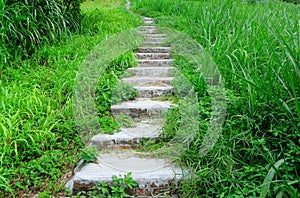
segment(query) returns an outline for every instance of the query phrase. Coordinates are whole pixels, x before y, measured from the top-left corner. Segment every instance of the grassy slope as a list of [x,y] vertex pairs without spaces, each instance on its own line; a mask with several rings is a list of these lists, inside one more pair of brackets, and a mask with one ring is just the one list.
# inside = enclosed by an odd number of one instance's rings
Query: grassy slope
[[[142,0],[133,2],[133,9],[142,15],[154,17],[159,26],[173,28],[188,34],[201,44],[213,58],[222,73],[228,93],[228,100],[227,119],[223,131],[223,135],[210,153],[204,157],[200,157],[201,141],[205,131],[201,132],[182,159],[197,170],[199,177],[182,188],[185,197],[232,197],[236,196],[240,197],[259,196],[262,185],[267,174],[275,162],[284,159],[285,161],[276,172],[276,176],[269,188],[271,198],[281,192],[288,197],[299,197],[299,172],[300,162],[298,157],[299,153],[300,121],[300,109],[299,100],[300,96],[299,55],[299,6],[278,2],[251,4],[241,4],[241,1],[214,1]],[[193,66],[180,59],[182,70],[192,83],[196,86],[196,90],[201,90],[198,72],[193,70]],[[200,111],[208,104],[203,104],[200,98]],[[200,123],[200,127],[205,128],[205,124]],[[204,109],[204,113],[210,110]]]
[[82,7],[85,15],[82,24],[82,34],[65,39],[65,41],[53,46],[43,46],[41,50],[35,52],[32,58],[24,61],[16,60],[14,64],[19,66],[6,68],[2,73],[0,80],[0,132],[1,136],[0,151],[0,198],[10,194],[18,197],[27,193],[38,192],[47,197],[51,194],[56,195],[60,192],[64,192],[64,186],[57,181],[74,166],[78,160],[76,156],[78,151],[83,145],[76,132],[76,128],[72,118],[72,90],[76,71],[86,55],[100,42],[108,36],[126,29],[137,26],[140,22],[138,18],[120,7],[120,0],[102,1],[86,1]]

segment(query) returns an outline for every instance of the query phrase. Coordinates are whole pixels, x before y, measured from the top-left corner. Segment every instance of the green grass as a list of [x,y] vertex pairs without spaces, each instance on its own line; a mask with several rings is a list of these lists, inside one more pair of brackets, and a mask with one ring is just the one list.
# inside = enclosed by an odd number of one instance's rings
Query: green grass
[[[279,194],[285,197],[299,197],[299,175],[300,103],[299,46],[300,42],[299,5],[271,1],[252,4],[231,0],[222,1],[132,0],[133,10],[143,15],[154,17],[158,26],[173,28],[188,34],[203,46],[217,64],[224,79],[227,95],[227,115],[221,138],[210,152],[204,156],[200,153],[203,138],[207,130],[211,114],[211,100],[201,74],[186,57],[176,56],[175,65],[194,87],[198,98],[199,122],[199,131],[186,152],[180,156],[180,160],[196,170],[197,177],[183,183],[180,190],[181,197],[274,197]],[[9,50],[4,41],[0,41],[1,56],[0,79],[0,197],[19,197],[32,193],[39,193],[40,197],[58,196],[66,193],[63,183],[63,176],[70,171],[78,162],[77,153],[84,147],[73,119],[73,90],[76,73],[86,57],[95,47],[109,36],[141,24],[141,19],[124,9],[124,0],[88,0],[81,5],[83,16],[77,34],[62,38],[61,42],[47,42],[30,48],[30,59],[26,54],[20,55],[26,49],[15,47],[11,44]],[[132,52],[127,52],[111,63],[99,80],[96,94],[97,112],[102,131],[111,132],[120,126],[109,114],[110,104],[125,99],[130,99],[137,93],[125,85],[131,92],[128,96],[113,89],[118,79],[127,67],[135,64]],[[160,142],[150,145],[147,149],[161,148],[177,134],[180,124],[188,122],[181,114],[178,108],[168,114]],[[124,125],[130,126],[130,120],[124,116],[117,120]],[[175,100],[182,106],[187,105],[176,96]],[[8,9],[1,9],[0,17],[3,17]],[[51,33],[50,23],[44,28]],[[16,19],[23,20],[23,15],[16,15]],[[5,29],[4,34],[9,34],[11,29]],[[121,94],[114,96],[114,91]],[[57,28],[65,28],[58,24]]]
[[[120,6],[121,1],[106,1],[110,4],[114,3],[113,7],[100,7],[96,11],[89,8],[87,1],[85,5],[80,34],[67,37],[62,41],[53,45],[47,44],[35,49],[29,60],[17,55],[9,67],[7,66],[1,70],[0,79],[0,138],[0,197],[20,196],[32,193],[38,193],[42,196],[49,197],[53,195],[65,194],[65,188],[63,184],[63,176],[70,171],[78,162],[77,152],[84,146],[77,132],[76,126],[73,120],[72,108],[73,102],[72,98],[74,81],[78,67],[91,50],[108,36],[139,25],[141,20]],[[111,64],[112,68],[122,65],[123,57]],[[94,4],[100,5],[103,1],[93,1]],[[106,94],[106,90],[99,90],[99,94]]]
[[[210,102],[207,98],[205,88],[197,70],[185,57],[177,57],[176,62],[182,73],[194,85],[199,97],[199,110],[200,114],[199,125],[199,133],[181,159],[191,167],[195,168],[199,177],[183,185],[182,191],[183,197],[256,197],[260,195],[265,178],[272,167],[276,174],[268,188],[268,197],[274,197],[281,194],[288,197],[299,197],[299,170],[300,162],[298,158],[299,153],[300,121],[300,86],[299,46],[300,42],[299,5],[288,4],[277,1],[262,1],[256,4],[243,4],[239,1],[230,0],[224,1],[214,1],[142,0],[133,2],[133,10],[141,15],[154,17],[158,26],[167,27],[178,30],[191,36],[206,49],[218,66],[224,80],[228,102],[226,123],[223,128],[222,136],[214,147],[206,156],[202,157],[200,151],[210,114]],[[167,135],[174,135],[174,128],[180,121],[174,117],[165,127]],[[275,167],[275,163],[284,159],[280,167]]]

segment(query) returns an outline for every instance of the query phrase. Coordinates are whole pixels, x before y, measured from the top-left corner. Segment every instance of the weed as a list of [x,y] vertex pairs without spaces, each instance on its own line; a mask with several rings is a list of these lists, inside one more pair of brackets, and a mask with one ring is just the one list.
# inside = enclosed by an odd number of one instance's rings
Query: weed
[[98,150],[97,149],[95,146],[88,146],[88,147],[81,149],[79,155],[78,153],[78,157],[85,161],[86,163],[93,162],[97,161]]
[[127,188],[128,189],[131,189],[137,186],[138,184],[132,179],[131,174],[130,172],[122,177],[118,177],[114,175],[112,177],[112,183],[110,184],[108,184],[104,182],[99,182],[98,185],[94,186],[90,194],[91,196],[100,197],[105,197],[118,198],[130,196],[125,192]]

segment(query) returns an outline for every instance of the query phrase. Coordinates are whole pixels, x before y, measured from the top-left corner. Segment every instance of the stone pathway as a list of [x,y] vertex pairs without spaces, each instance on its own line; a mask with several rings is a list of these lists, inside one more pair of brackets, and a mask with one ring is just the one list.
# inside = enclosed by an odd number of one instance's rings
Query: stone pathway
[[111,107],[111,111],[113,115],[124,114],[134,118],[135,122],[134,127],[128,128],[121,128],[121,131],[113,135],[101,134],[92,137],[92,144],[96,145],[99,152],[97,163],[89,163],[76,172],[72,180],[73,192],[87,190],[98,182],[103,181],[109,183],[112,181],[112,175],[122,176],[131,171],[133,180],[138,181],[138,187],[127,192],[132,196],[145,197],[159,196],[166,192],[170,195],[175,193],[177,184],[183,177],[183,169],[177,166],[168,159],[160,159],[140,156],[135,150],[139,145],[143,138],[158,138],[164,121],[163,114],[166,111],[174,104],[168,101],[153,100],[153,98],[172,93],[172,87],[171,82],[173,78],[172,73],[173,69],[171,65],[172,61],[170,53],[170,47],[164,45],[165,34],[155,33],[155,25],[153,19],[144,17],[145,26],[140,27],[141,33],[145,35],[144,46],[138,49],[136,55],[138,59],[138,66],[127,70],[135,75],[133,76],[122,78],[121,82],[131,83],[140,93],[136,99],[132,101],[127,101]]

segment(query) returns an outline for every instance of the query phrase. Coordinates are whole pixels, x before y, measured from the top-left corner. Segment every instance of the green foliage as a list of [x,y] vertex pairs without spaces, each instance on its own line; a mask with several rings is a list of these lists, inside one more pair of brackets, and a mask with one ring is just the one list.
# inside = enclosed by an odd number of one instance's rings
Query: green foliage
[[[78,161],[77,153],[84,146],[77,132],[76,126],[73,120],[72,109],[73,104],[72,97],[74,80],[78,67],[90,51],[106,37],[119,31],[134,27],[140,23],[137,17],[125,10],[115,8],[95,11],[100,12],[105,16],[109,16],[109,19],[95,18],[99,25],[95,34],[74,35],[70,38],[66,38],[63,42],[44,45],[40,44],[39,48],[32,48],[33,53],[30,59],[24,59],[15,48],[7,46],[12,44],[0,41],[0,56],[10,62],[11,66],[0,64],[0,172],[0,197],[23,196],[29,193],[39,193],[41,197],[48,197],[66,193],[64,186],[61,178],[73,168]],[[17,18],[23,16],[13,12],[15,5],[13,1],[11,6],[7,6],[0,10],[0,17],[4,17],[3,12],[9,12]],[[19,6],[14,10],[23,9],[27,1],[17,2]],[[9,50],[15,51],[14,60],[8,59],[8,55],[12,57]],[[0,29],[7,34],[9,30],[1,24]],[[92,26],[85,24],[84,28],[88,31],[94,31],[87,28]],[[64,24],[54,28],[65,29]],[[28,49],[19,48],[23,53]],[[33,28],[38,27],[30,22]],[[20,36],[23,32],[19,32],[16,36]],[[12,26],[19,25],[11,22]],[[6,21],[1,19],[0,24]],[[125,17],[120,19],[119,15]],[[1,36],[0,39],[7,39]],[[85,23],[89,20],[85,18]],[[41,13],[40,17],[45,16]]]
[[114,175],[112,177],[112,183],[110,184],[108,184],[104,182],[98,182],[100,183],[96,186],[94,186],[90,195],[98,198],[99,197],[117,198],[128,197],[128,194],[124,191],[127,189],[131,189],[137,186],[138,184],[132,179],[130,171],[128,174],[124,175],[124,177],[118,177]]
[[[218,66],[224,80],[227,91],[228,102],[227,117],[222,136],[213,149],[205,157],[201,157],[200,153],[203,136],[206,132],[206,126],[209,119],[209,101],[202,78],[192,65],[187,63],[184,57],[178,57],[176,61],[184,75],[195,87],[199,98],[200,120],[199,118],[200,132],[191,145],[189,150],[182,156],[182,160],[196,169],[199,178],[185,184],[181,190],[184,197],[210,197],[259,196],[261,187],[265,177],[273,164],[280,159],[286,160],[276,171],[276,179],[272,180],[268,193],[269,198],[281,194],[288,197],[299,197],[299,170],[300,162],[298,157],[299,153],[300,124],[300,110],[299,39],[299,6],[275,1],[262,1],[256,4],[244,4],[240,1],[183,1],[137,0],[132,2],[134,10],[142,15],[154,17],[158,26],[174,28],[190,35],[203,46],[212,57]],[[174,134],[172,126],[178,126],[178,120],[170,119],[171,123],[167,125],[170,130],[166,135],[167,139]]]
[[120,102],[123,100],[129,100],[133,99],[138,93],[132,86],[125,83],[119,83],[117,79],[121,78],[124,72],[128,67],[133,67],[136,63],[135,58],[133,52],[127,52],[119,57],[118,59],[113,61],[107,68],[105,73],[100,77],[96,93],[97,112],[100,118],[100,122],[103,132],[109,133],[113,133],[114,130],[119,129],[119,127],[115,120],[111,117],[110,113],[110,109],[112,104]]
[[138,90],[134,88],[132,84],[127,83],[119,82],[116,86],[113,91],[112,98],[112,103],[115,104],[119,104],[123,101],[133,100],[139,94]]
[[79,155],[78,153],[78,157],[85,161],[85,162],[90,163],[88,162],[93,162],[97,161],[98,150],[97,149],[95,146],[88,146],[88,147],[81,149]]
[[65,34],[69,32],[69,28],[78,28],[80,15],[80,0],[63,1],[47,0],[28,0],[20,2],[15,0],[10,1],[0,0],[0,30],[1,34],[0,41],[1,51],[0,64],[13,64],[13,59],[20,55],[26,58],[32,54],[37,47],[41,47],[45,43],[53,43],[59,41]]

